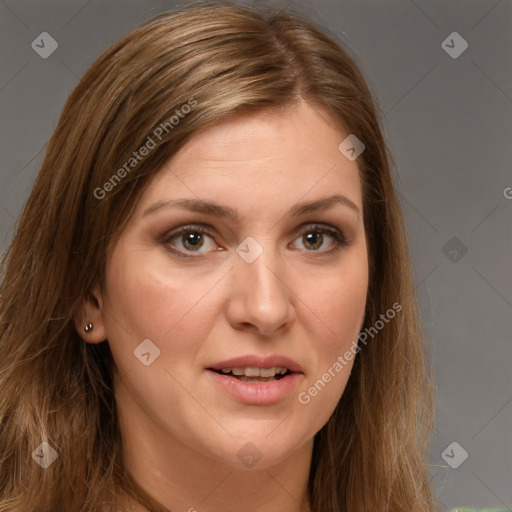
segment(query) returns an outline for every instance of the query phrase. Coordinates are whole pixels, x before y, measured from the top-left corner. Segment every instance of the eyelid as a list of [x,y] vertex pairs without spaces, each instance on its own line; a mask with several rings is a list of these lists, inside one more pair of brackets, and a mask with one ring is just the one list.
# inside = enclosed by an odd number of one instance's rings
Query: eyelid
[[342,229],[332,225],[320,222],[307,222],[298,227],[293,233],[302,233],[306,231],[313,231],[317,230],[319,231],[323,231],[333,236],[337,235],[341,238],[346,241],[345,233]]

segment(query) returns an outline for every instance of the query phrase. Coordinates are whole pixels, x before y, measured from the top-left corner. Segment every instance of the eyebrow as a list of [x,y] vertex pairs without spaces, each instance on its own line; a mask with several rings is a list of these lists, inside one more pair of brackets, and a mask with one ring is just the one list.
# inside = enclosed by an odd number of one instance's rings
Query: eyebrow
[[[176,199],[162,200],[155,203],[144,211],[143,217],[151,214],[162,208],[177,207],[199,213],[201,213],[238,222],[239,218],[237,210],[214,202],[197,199],[180,198]],[[290,210],[291,216],[296,217],[310,213],[328,209],[335,205],[340,204],[354,211],[360,216],[360,211],[356,204],[347,197],[340,194],[334,195],[307,202],[299,203],[293,206]]]

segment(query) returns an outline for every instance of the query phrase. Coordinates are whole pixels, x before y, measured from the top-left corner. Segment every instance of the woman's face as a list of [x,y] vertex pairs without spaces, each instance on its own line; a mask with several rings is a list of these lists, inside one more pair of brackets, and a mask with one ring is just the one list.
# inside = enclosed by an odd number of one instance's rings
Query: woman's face
[[[117,366],[115,394],[121,416],[142,445],[156,444],[162,452],[177,446],[236,468],[265,468],[282,461],[309,442],[330,417],[345,388],[354,361],[343,355],[354,348],[364,315],[368,281],[368,259],[362,213],[362,192],[356,161],[349,161],[337,147],[347,136],[328,117],[304,103],[271,116],[268,112],[239,115],[192,138],[155,176],[108,259],[105,288],[99,297],[103,326]],[[323,205],[317,202],[338,195]]]

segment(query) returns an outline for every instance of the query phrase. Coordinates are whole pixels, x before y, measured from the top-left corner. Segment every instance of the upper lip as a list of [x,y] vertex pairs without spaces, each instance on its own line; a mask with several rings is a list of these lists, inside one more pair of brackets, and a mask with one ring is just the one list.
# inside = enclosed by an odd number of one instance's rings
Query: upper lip
[[208,369],[217,370],[221,370],[225,368],[244,368],[248,367],[255,368],[268,368],[277,367],[286,368],[292,372],[298,372],[302,373],[302,368],[297,362],[287,357],[279,355],[273,355],[264,357],[255,355],[246,355],[215,363],[208,367]]

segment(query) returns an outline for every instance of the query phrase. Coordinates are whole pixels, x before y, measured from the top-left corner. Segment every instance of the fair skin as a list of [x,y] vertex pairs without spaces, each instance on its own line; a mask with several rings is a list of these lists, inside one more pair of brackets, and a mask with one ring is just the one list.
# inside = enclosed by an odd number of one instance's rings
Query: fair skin
[[[108,339],[116,364],[115,391],[127,467],[141,486],[171,511],[208,512],[254,511],[295,512],[310,510],[304,499],[310,466],[314,436],[328,420],[344,390],[353,365],[352,360],[305,405],[298,400],[356,340],[363,322],[368,282],[368,260],[362,212],[362,194],[357,161],[349,161],[337,148],[347,134],[326,115],[303,101],[278,113],[263,112],[239,115],[195,136],[155,175],[111,253],[107,263],[105,288],[93,291],[97,303],[87,304],[77,323],[86,342],[95,343]],[[299,366],[289,390],[271,403],[252,403],[250,398],[231,395],[219,382],[234,379],[209,369],[216,363],[249,354],[264,357],[278,354],[293,359]],[[187,210],[161,202],[184,198],[212,201],[238,211],[238,220]],[[291,207],[337,194],[349,200],[326,209],[293,216]],[[160,355],[146,366],[134,353],[144,339],[160,350]],[[235,251],[250,236],[263,252],[250,263]],[[200,235],[192,228],[188,234],[160,236],[190,224],[209,225],[208,232]],[[318,230],[318,222],[341,232],[348,242],[336,251],[336,237]],[[261,457],[251,468],[237,454]],[[83,333],[82,321],[93,322],[95,328],[89,334]],[[125,510],[145,511],[141,504]],[[190,257],[179,257],[172,249]],[[245,386],[262,386],[259,381]]]

